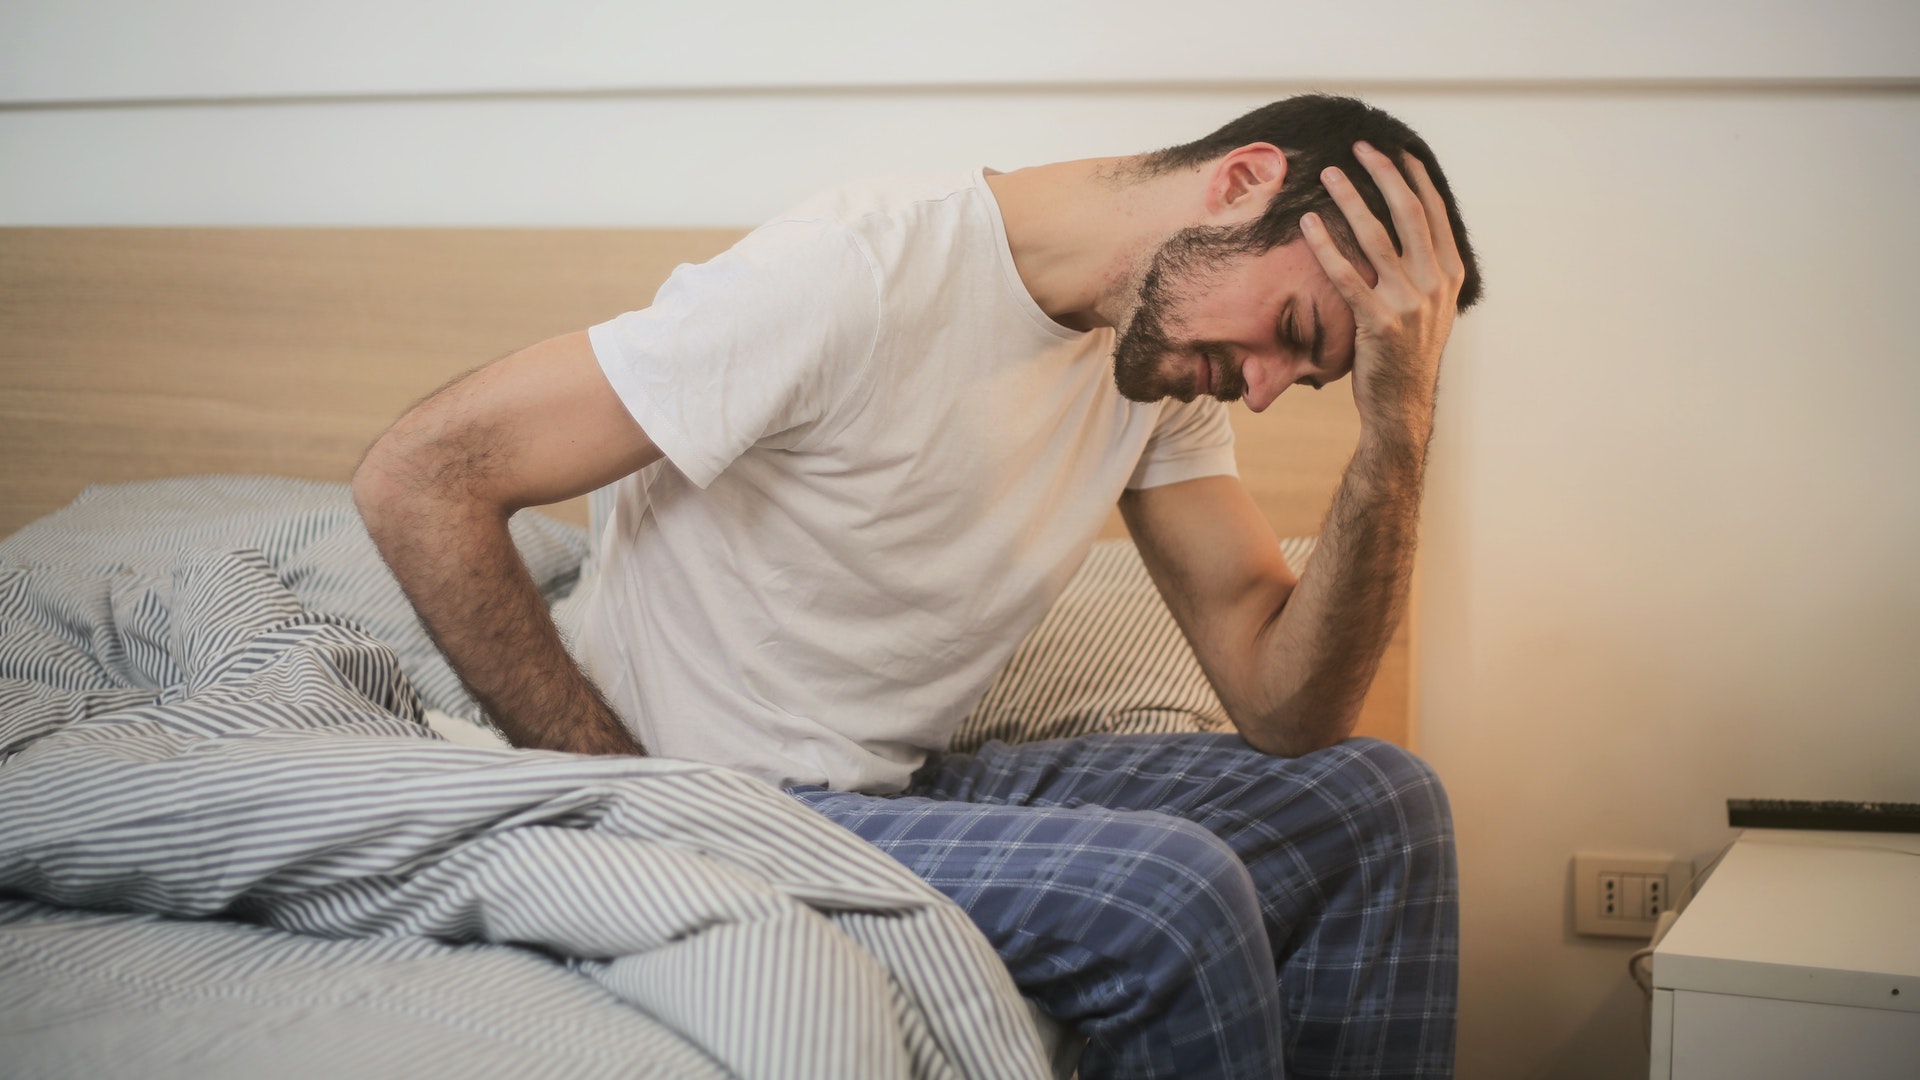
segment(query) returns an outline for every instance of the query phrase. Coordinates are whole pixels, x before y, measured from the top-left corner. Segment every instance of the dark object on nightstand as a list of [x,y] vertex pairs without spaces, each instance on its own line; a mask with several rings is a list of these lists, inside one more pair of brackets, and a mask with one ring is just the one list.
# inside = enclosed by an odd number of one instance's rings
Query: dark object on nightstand
[[1729,826],[1751,828],[1920,833],[1920,803],[1746,799],[1728,799]]

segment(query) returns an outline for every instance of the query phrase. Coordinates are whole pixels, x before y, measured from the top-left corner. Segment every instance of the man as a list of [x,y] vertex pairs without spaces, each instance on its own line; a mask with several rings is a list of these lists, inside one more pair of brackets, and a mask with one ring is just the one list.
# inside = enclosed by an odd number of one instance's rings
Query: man
[[[970,911],[1028,995],[1089,1038],[1081,1074],[1095,1077],[1307,1075],[1438,1075],[1450,1069],[1455,964],[1452,848],[1444,797],[1427,768],[1395,747],[1346,737],[1406,595],[1439,359],[1455,312],[1477,298],[1479,278],[1431,150],[1401,123],[1354,100],[1308,96],[1261,108],[1198,142],[1140,157],[855,185],[809,200],[705,266],[679,270],[648,309],[534,346],[477,371],[414,408],[371,449],[354,490],[375,539],[427,624],[487,712],[516,744],[589,753],[659,753],[732,765],[774,782],[900,859]],[[939,756],[948,735],[1072,573],[1116,499],[1152,573],[1240,734],[1087,739]],[[1352,373],[1363,433],[1306,574],[1296,579],[1234,472],[1223,400],[1263,409],[1291,385],[1319,386]],[[507,536],[511,513],[619,482],[579,651],[591,679],[569,656]]]

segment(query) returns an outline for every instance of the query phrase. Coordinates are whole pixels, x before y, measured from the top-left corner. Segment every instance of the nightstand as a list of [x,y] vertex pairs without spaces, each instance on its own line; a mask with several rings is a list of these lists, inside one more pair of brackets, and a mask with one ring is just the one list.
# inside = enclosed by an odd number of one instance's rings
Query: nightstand
[[1747,830],[1653,953],[1652,1079],[1657,1080],[1911,1080],[1920,1074],[1920,834]]

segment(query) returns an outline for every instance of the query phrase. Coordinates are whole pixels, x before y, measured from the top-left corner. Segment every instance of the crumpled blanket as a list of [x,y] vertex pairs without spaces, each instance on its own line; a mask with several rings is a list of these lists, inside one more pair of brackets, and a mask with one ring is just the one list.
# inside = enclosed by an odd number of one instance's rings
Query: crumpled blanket
[[[0,545],[0,894],[52,907],[162,916],[152,924],[182,929],[178,920],[231,920],[311,938],[490,943],[574,972],[653,1021],[670,1039],[630,1050],[634,1074],[818,1078],[1047,1076],[1028,1011],[996,956],[958,908],[881,853],[758,780],[694,763],[454,747],[420,723],[421,703],[391,648],[345,615],[308,610],[260,548],[182,550],[162,576],[134,517],[125,565],[105,566],[96,547],[63,562],[46,528]],[[0,1042],[50,976],[31,962],[17,901],[0,914]],[[156,998],[195,956],[174,942],[150,951]],[[128,1010],[138,1012],[140,970],[119,945]],[[120,918],[102,929],[129,933]]]

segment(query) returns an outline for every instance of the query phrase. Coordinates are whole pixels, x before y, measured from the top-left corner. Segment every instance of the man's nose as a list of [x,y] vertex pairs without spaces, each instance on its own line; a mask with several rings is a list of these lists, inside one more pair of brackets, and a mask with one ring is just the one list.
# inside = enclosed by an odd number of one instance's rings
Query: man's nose
[[1283,362],[1273,358],[1250,357],[1243,366],[1243,374],[1247,388],[1243,400],[1250,410],[1256,413],[1262,412],[1285,391],[1290,382]]

